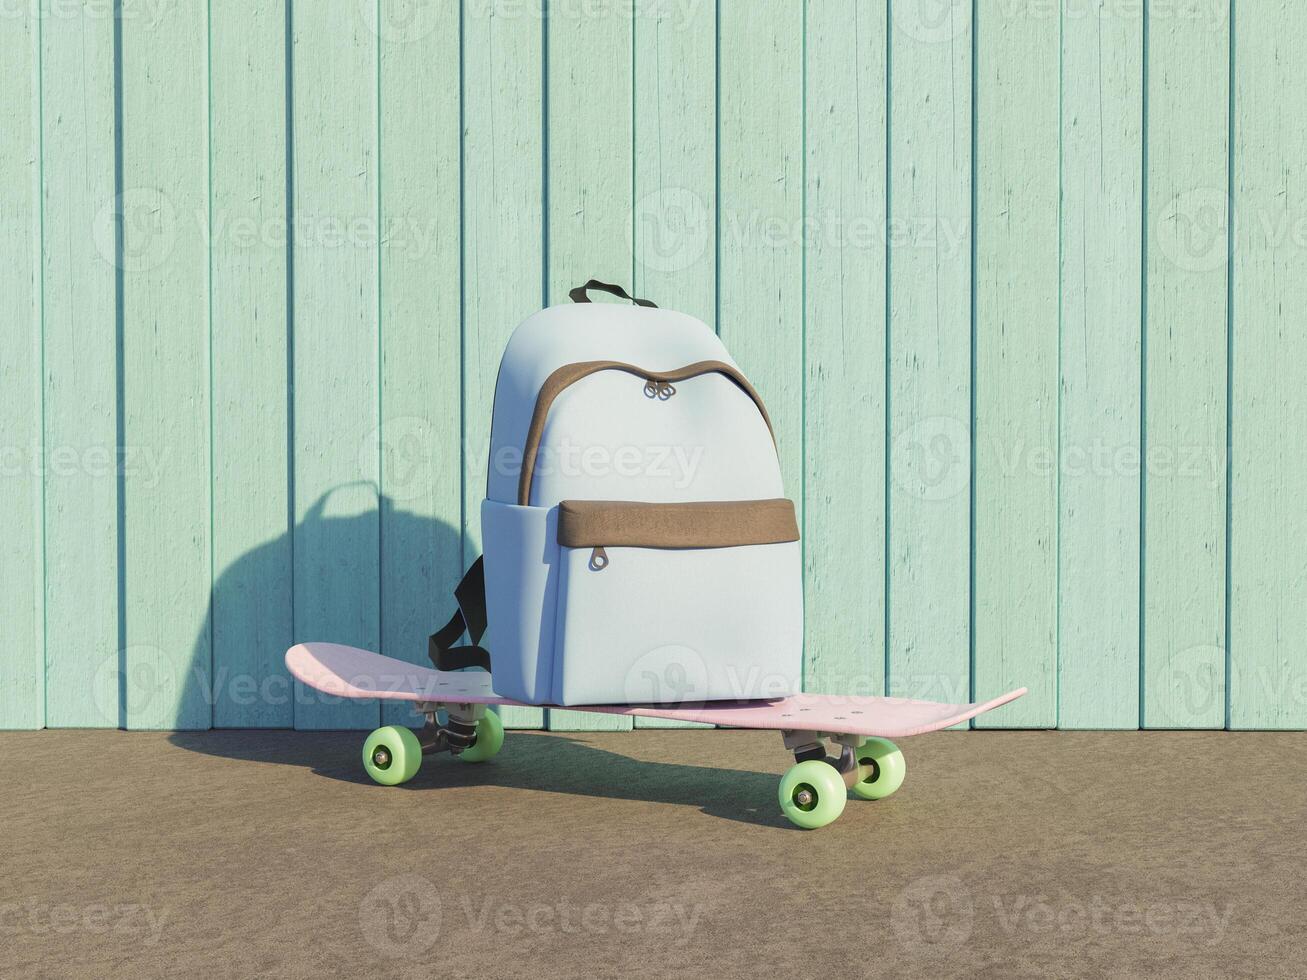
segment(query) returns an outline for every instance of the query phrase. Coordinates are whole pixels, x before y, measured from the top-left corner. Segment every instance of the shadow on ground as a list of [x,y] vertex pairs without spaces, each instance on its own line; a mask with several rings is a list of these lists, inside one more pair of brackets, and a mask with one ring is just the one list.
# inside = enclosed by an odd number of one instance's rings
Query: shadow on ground
[[[415,779],[399,788],[375,787],[377,792],[433,793],[478,786],[492,786],[593,798],[695,806],[708,815],[762,826],[789,827],[775,803],[779,773],[713,766],[676,763],[635,758],[593,744],[600,739],[609,744],[620,743],[635,750],[647,740],[672,738],[707,747],[707,740],[715,737],[713,758],[730,759],[720,733],[689,731],[567,734],[512,730],[507,733],[504,748],[494,760],[481,764],[464,763],[448,754],[428,755]],[[305,767],[320,776],[348,783],[371,785],[360,756],[364,732],[214,731],[172,734],[172,743],[189,751],[247,762]]]

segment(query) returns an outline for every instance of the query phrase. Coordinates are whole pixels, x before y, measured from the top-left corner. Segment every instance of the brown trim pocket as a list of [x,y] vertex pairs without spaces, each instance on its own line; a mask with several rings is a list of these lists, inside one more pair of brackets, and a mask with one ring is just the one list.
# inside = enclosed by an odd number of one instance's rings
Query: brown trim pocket
[[668,503],[568,500],[559,503],[557,542],[564,547],[718,548],[790,542],[800,540],[793,502],[784,498],[759,500]]

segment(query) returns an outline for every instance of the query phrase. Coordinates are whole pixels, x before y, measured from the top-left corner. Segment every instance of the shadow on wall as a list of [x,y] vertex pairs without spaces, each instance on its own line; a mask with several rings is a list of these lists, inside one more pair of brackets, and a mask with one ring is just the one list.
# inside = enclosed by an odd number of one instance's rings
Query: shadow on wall
[[[177,729],[204,728],[185,719],[211,717],[213,728],[370,728],[382,723],[417,723],[421,719],[408,705],[353,701],[326,696],[300,685],[289,676],[284,663],[285,650],[296,641],[326,640],[364,647],[416,663],[426,663],[426,636],[447,620],[454,586],[462,572],[461,532],[446,522],[405,510],[367,484],[366,496],[328,491],[311,506],[290,533],[279,535],[228,563],[213,585],[206,615],[196,635],[177,699]],[[330,513],[329,504],[347,509],[343,514]],[[129,674],[126,697],[134,696]]]

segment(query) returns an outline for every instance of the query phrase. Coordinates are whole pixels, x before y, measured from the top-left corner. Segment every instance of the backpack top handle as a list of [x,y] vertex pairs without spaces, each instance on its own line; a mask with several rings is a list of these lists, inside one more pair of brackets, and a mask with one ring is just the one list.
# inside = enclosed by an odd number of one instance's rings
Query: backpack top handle
[[586,291],[592,289],[607,292],[620,298],[632,301],[637,306],[649,308],[657,308],[655,303],[646,299],[636,298],[630,295],[619,285],[605,283],[595,279],[590,279],[584,284],[569,291],[569,298],[576,303],[591,303]]

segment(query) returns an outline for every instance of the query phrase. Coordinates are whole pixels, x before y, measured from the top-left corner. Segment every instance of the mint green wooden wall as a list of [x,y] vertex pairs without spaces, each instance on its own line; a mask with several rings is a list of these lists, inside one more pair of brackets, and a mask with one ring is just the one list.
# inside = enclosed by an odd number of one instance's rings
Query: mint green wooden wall
[[[561,0],[15,0],[0,13],[0,420],[0,727],[367,727],[405,712],[315,698],[287,683],[281,653],[294,639],[331,638],[418,661],[462,568],[480,551],[478,516],[495,368],[511,327],[588,276],[617,281],[712,323],[766,398],[804,530],[809,688],[962,700],[1027,685],[1029,696],[982,720],[993,726],[1302,728],[1307,725],[1307,508],[1303,507],[1307,276],[1307,5],[1240,0],[1017,0]],[[628,719],[517,709],[513,725],[630,724]]]

